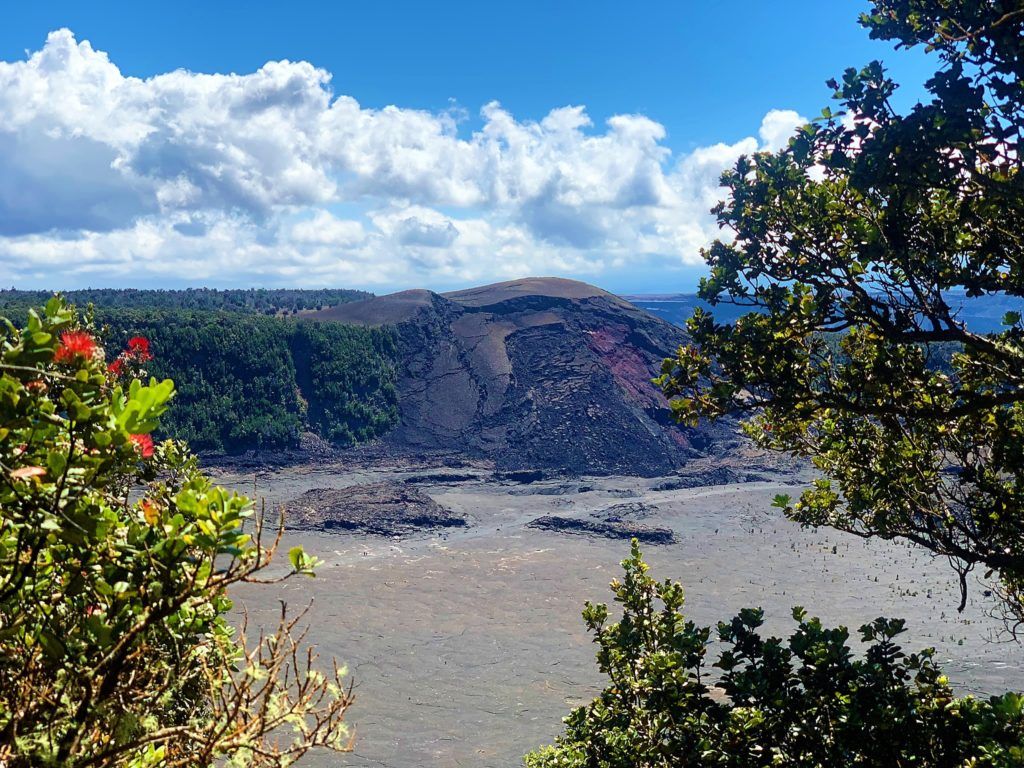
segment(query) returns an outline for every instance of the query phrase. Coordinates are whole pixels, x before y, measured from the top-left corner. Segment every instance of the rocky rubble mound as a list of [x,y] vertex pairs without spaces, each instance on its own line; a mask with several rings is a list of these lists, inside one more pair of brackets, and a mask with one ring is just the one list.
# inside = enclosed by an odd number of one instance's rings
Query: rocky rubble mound
[[655,491],[667,491],[752,482],[764,482],[766,478],[764,474],[739,470],[724,466],[716,467],[688,467],[675,475],[651,487]]
[[658,510],[657,506],[642,502],[626,502],[612,505],[604,508],[594,514],[607,522],[618,522],[624,520],[628,520],[633,521],[645,518],[655,514]]
[[449,528],[467,526],[466,519],[441,506],[421,489],[397,482],[385,482],[359,485],[342,488],[313,489],[285,504],[288,528],[336,532],[356,532],[387,536],[400,536]]
[[673,532],[667,528],[648,526],[628,521],[620,520],[582,519],[551,515],[547,515],[536,519],[528,523],[529,527],[562,533],[593,536],[616,539],[628,539],[637,538],[641,543],[652,544],[672,544],[675,540]]
[[614,504],[592,512],[587,518],[578,518],[548,515],[536,519],[528,523],[529,527],[564,533],[619,539],[637,538],[640,542],[650,544],[670,544],[675,542],[674,532],[669,528],[646,525],[637,521],[658,513],[656,506],[642,502],[627,502]]

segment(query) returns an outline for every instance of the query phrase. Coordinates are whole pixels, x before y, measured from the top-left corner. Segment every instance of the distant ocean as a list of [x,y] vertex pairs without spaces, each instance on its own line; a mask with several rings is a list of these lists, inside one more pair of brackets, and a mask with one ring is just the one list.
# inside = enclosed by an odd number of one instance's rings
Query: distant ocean
[[[683,326],[696,308],[700,307],[712,313],[719,322],[733,322],[750,309],[723,304],[713,307],[693,294],[634,294],[621,297],[652,314],[676,325]],[[1024,313],[1024,298],[999,294],[970,298],[962,294],[951,294],[946,295],[951,305],[957,308],[958,316],[971,331],[978,333],[991,333],[1003,330],[1002,318],[1009,310]]]

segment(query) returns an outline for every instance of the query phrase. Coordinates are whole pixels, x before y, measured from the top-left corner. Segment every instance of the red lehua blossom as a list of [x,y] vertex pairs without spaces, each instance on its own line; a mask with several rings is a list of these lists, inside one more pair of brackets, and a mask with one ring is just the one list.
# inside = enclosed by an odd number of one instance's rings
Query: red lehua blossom
[[127,343],[127,351],[141,361],[146,361],[151,360],[153,356],[150,351],[150,344],[147,338],[140,336],[134,336]]
[[91,335],[83,331],[67,331],[60,335],[60,343],[54,355],[55,362],[62,363],[72,363],[80,358],[87,359],[93,357],[98,348],[95,341]]
[[124,364],[123,360],[119,357],[113,361],[108,365],[108,370],[112,375],[116,376],[120,376],[123,374]]
[[154,443],[151,436],[147,434],[131,434],[129,436],[135,448],[143,458],[149,458],[153,455],[154,449]]

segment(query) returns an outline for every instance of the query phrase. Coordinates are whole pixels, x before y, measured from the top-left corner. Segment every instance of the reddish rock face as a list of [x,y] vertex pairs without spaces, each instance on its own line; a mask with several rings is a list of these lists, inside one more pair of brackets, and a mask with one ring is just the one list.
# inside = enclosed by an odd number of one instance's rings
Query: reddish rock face
[[650,350],[643,350],[633,345],[629,340],[630,327],[616,324],[611,324],[588,332],[586,338],[589,346],[612,374],[616,382],[627,396],[641,407],[658,409],[667,407],[667,402],[659,390],[651,384],[651,379],[656,376],[661,363],[661,356],[653,360]]
[[697,430],[683,429],[672,421],[666,400],[651,382],[662,362],[685,338],[685,332],[600,289],[575,281],[535,278],[441,295],[422,291],[409,291],[346,305],[321,313],[322,319],[370,325],[393,324],[401,336],[403,366],[399,378],[401,424],[385,439],[391,448],[416,453],[446,452],[493,460],[498,469],[547,469],[563,473],[657,475],[672,471],[692,458],[724,450],[738,441],[732,424],[706,425]]

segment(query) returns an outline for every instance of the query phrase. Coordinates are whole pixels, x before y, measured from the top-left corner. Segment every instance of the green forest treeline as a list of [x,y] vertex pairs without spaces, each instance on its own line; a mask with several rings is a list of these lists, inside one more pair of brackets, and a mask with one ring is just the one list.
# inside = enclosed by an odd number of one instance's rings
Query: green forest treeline
[[[152,376],[172,379],[177,386],[176,405],[161,423],[164,434],[186,440],[196,451],[237,453],[252,449],[276,449],[297,447],[301,433],[308,430],[337,445],[349,445],[382,435],[398,421],[398,397],[395,385],[396,337],[391,329],[359,327],[279,316],[286,313],[363,298],[362,292],[337,290],[219,291],[205,289],[176,291],[98,290],[69,292],[66,296],[82,308],[92,302],[95,322],[110,349],[120,349],[131,336],[141,335],[149,339],[155,359],[147,369]],[[0,314],[19,322],[29,307],[38,302],[37,291],[0,291]]]
[[[82,308],[90,304],[106,309],[149,309],[231,311],[274,315],[321,308],[372,297],[371,293],[349,289],[222,289],[200,288],[174,289],[105,289],[72,290],[62,293],[68,302]],[[17,307],[25,310],[45,304],[53,291],[34,290],[0,289],[0,307]]]

